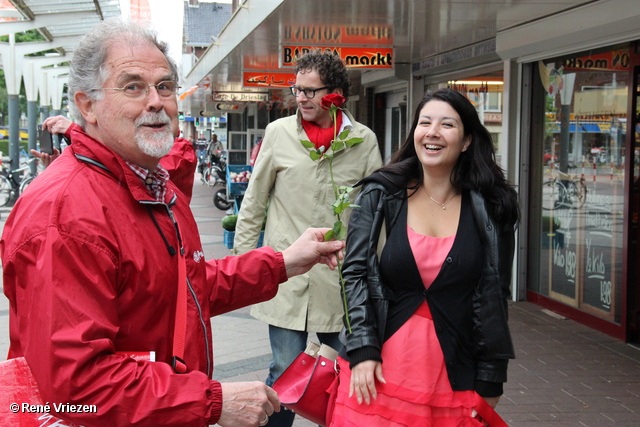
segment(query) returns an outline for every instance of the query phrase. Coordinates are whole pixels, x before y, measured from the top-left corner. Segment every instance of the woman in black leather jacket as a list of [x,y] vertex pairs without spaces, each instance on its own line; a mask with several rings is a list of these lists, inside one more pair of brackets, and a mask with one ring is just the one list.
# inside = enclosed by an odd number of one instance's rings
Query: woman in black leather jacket
[[331,425],[404,426],[482,426],[476,411],[488,418],[498,402],[506,378],[508,359],[515,357],[508,326],[507,301],[509,297],[514,246],[514,232],[518,217],[517,194],[505,179],[502,169],[497,165],[490,135],[481,123],[474,107],[462,94],[449,89],[441,89],[426,95],[417,108],[410,134],[389,165],[364,179],[350,219],[343,270],[351,331],[344,331],[345,349],[342,354],[339,390]]

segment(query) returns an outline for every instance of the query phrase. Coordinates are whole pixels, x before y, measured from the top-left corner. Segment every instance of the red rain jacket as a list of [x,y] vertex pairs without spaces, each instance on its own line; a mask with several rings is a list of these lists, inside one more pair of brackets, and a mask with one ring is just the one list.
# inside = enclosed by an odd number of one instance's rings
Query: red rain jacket
[[[23,356],[27,359],[45,402],[97,405],[98,414],[54,414],[63,419],[86,426],[193,426],[217,423],[221,411],[222,397],[220,383],[212,381],[213,355],[209,317],[272,298],[276,294],[279,283],[286,280],[286,272],[281,254],[267,247],[236,257],[205,261],[197,227],[186,198],[169,182],[166,202],[173,199],[172,205],[159,203],[150,197],[142,182],[119,156],[77,128],[71,131],[73,144],[33,182],[19,199],[6,222],[0,245],[4,279],[4,291],[10,302],[10,358]],[[172,217],[177,221],[186,253],[189,291],[187,332],[184,358],[188,368],[187,374],[177,374],[170,368],[176,300],[178,259],[169,253],[169,247],[180,248]],[[156,351],[156,362],[138,361],[114,351]]]

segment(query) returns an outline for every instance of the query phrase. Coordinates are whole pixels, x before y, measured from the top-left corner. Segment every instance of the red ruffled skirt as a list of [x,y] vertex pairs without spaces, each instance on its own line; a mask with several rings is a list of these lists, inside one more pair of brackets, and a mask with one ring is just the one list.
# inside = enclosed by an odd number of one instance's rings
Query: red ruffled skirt
[[377,398],[368,405],[366,403],[358,404],[356,395],[349,397],[351,373],[347,361],[340,359],[340,384],[334,411],[329,425],[333,427],[372,427],[376,426],[393,427],[405,426],[410,427],[450,427],[459,426],[482,427],[483,423],[472,417],[472,413],[475,402],[475,391],[453,391],[449,382],[441,348],[435,332],[434,325],[428,305],[425,301],[414,314],[385,344],[382,349],[382,368],[386,384],[376,382]]

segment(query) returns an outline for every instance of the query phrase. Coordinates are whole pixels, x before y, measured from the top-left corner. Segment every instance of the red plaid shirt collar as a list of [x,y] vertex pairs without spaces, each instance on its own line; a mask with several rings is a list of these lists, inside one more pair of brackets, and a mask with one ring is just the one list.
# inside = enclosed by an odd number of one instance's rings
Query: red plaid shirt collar
[[155,201],[164,202],[167,191],[166,185],[170,177],[168,172],[159,163],[153,172],[150,172],[146,169],[134,164],[127,162],[128,165],[135,174],[143,181],[151,196],[155,198]]

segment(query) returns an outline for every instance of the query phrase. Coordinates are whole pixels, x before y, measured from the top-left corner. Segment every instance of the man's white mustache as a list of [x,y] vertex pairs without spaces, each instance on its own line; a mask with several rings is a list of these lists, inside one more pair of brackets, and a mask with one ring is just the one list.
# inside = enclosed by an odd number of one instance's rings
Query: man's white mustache
[[152,113],[139,118],[136,120],[135,125],[137,127],[148,125],[156,125],[160,124],[165,125],[170,125],[171,121],[170,117],[163,111],[158,113]]

